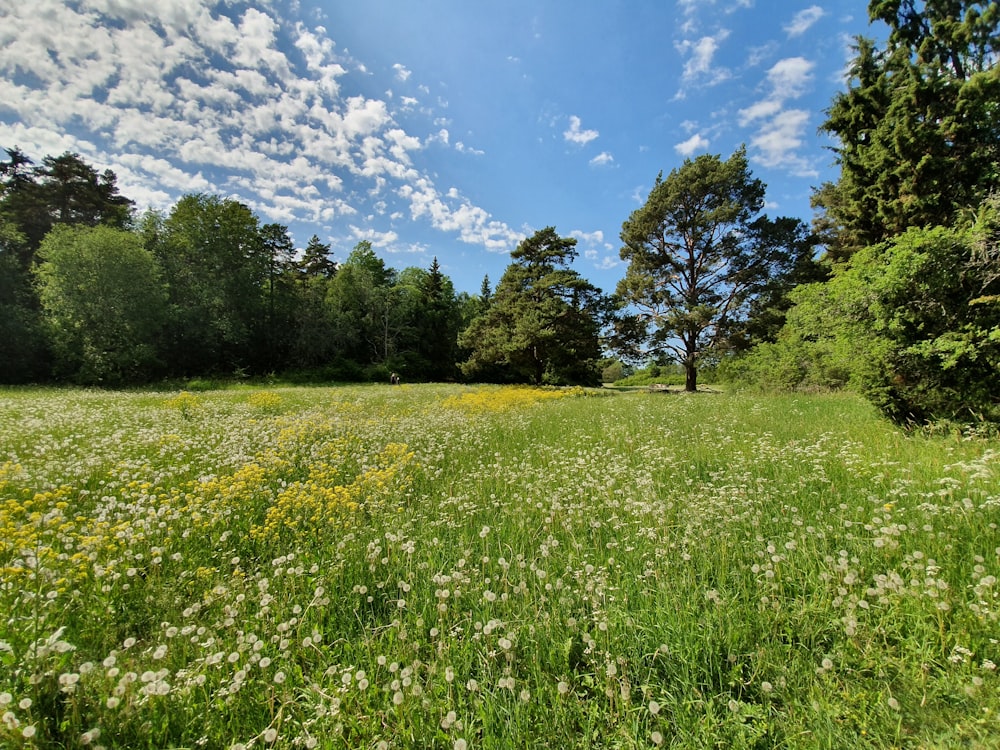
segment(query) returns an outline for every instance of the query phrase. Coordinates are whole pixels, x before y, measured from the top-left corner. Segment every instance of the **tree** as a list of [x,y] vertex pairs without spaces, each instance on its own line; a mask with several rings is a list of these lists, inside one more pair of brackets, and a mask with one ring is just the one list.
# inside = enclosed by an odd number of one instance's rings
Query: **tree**
[[990,303],[1000,291],[996,267],[979,263],[975,245],[981,222],[970,231],[943,227],[913,228],[888,242],[858,251],[849,267],[831,282],[831,305],[839,311],[858,357],[853,372],[861,391],[888,416],[897,421],[924,421],[938,417],[963,421],[1000,418],[1000,386],[995,375],[1000,365],[1000,306]]
[[170,293],[170,317],[166,345],[168,362],[179,374],[227,372],[262,364],[255,355],[265,348],[268,272],[271,261],[261,235],[258,218],[248,207],[234,200],[204,195],[189,195],[181,198],[165,219],[152,214],[146,217],[143,233],[164,270]]
[[760,222],[761,231],[755,239],[764,255],[774,248],[783,248],[787,253],[772,253],[772,264],[767,274],[748,301],[745,318],[731,321],[726,343],[728,349],[736,353],[747,351],[758,344],[775,341],[785,322],[787,314],[793,305],[792,292],[803,285],[826,281],[830,275],[830,265],[817,259],[816,250],[820,240],[799,218],[781,217],[770,222]]
[[458,337],[461,322],[460,313],[453,286],[449,278],[441,271],[438,261],[434,256],[431,266],[424,274],[419,290],[419,302],[415,324],[418,334],[416,350],[426,364],[426,377],[435,380],[446,380],[455,377],[458,352]]
[[635,312],[624,315],[620,326],[647,345],[650,355],[666,354],[680,362],[685,369],[685,390],[696,391],[699,364],[705,357],[720,350],[733,324],[744,316],[748,305],[778,273],[786,271],[798,255],[798,231],[788,232],[787,219],[774,222],[760,215],[765,195],[765,184],[751,176],[743,147],[724,162],[719,156],[705,155],[689,159],[663,179],[661,172],[645,204],[623,222],[621,258],[629,262],[625,277],[618,283],[618,297]]
[[330,257],[331,249],[330,245],[321,242],[318,236],[314,234],[310,239],[303,253],[303,257],[298,261],[297,266],[300,273],[307,278],[331,278],[336,274],[337,264]]
[[886,23],[890,30],[884,51],[870,39],[858,38],[848,89],[834,98],[822,128],[840,141],[834,149],[841,172],[837,182],[824,185],[814,197],[814,203],[823,213],[820,220],[832,240],[836,257],[843,259],[861,247],[881,242],[914,227],[951,226],[963,210],[977,208],[1000,184],[1000,73],[995,65],[1000,47],[1000,4],[967,0],[873,0],[869,4],[869,19]]
[[298,267],[295,258],[295,248],[287,227],[281,224],[271,223],[261,227],[260,232],[262,251],[267,263],[266,302],[266,322],[257,341],[263,346],[254,358],[257,366],[273,371],[285,365],[292,347],[293,339],[289,334],[294,328],[296,299],[295,276]]
[[597,365],[601,352],[599,333],[608,304],[601,292],[568,267],[576,257],[576,239],[559,237],[553,227],[547,227],[522,242],[511,254],[512,259],[491,297],[489,305],[461,335],[459,343],[472,353],[461,367],[465,376],[512,380],[518,382],[596,385],[600,379]]
[[402,325],[398,307],[395,303],[397,294],[394,290],[395,275],[374,252],[370,241],[362,240],[357,244],[330,283],[327,299],[334,327],[333,335],[342,356],[360,365],[383,363],[396,352],[400,330]]
[[57,366],[62,373],[79,383],[116,385],[148,378],[156,365],[157,339],[165,319],[166,294],[158,264],[150,252],[143,248],[141,239],[133,233],[105,226],[89,227],[58,226],[47,235],[38,251],[41,262],[36,271],[44,315],[57,359]]
[[23,248],[26,243],[24,236],[0,212],[0,383],[25,383],[45,378],[48,374],[50,363],[41,321],[40,308],[31,273],[24,265],[22,259]]
[[328,364],[335,358],[337,351],[332,313],[327,298],[331,282],[336,273],[337,265],[331,258],[331,246],[320,241],[318,235],[312,235],[297,265],[298,281],[294,314],[295,320],[295,331],[291,353],[292,361],[296,366],[313,367]]

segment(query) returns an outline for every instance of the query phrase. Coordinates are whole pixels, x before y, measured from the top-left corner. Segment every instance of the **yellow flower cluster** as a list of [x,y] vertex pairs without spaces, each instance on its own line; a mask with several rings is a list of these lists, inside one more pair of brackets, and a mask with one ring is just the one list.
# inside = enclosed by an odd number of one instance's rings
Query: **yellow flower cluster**
[[444,407],[471,412],[499,412],[532,406],[543,401],[585,395],[585,391],[582,387],[560,388],[540,388],[520,386],[506,386],[504,387],[483,387],[446,398],[443,402]]
[[33,491],[23,483],[25,478],[21,466],[8,462],[0,466],[0,582],[23,576],[31,577],[45,565],[58,559],[62,550],[61,539],[74,529],[76,522],[65,513],[69,506],[67,499],[72,491],[65,486],[45,491]]
[[[101,482],[100,493],[70,485],[40,489],[22,467],[11,461],[0,465],[0,590],[17,590],[41,571],[56,596],[84,580],[125,576],[125,571],[148,567],[169,556],[192,531],[200,538],[216,541],[235,533],[266,542],[323,542],[352,522],[352,515],[362,512],[370,514],[392,502],[396,508],[410,484],[414,454],[404,443],[374,444],[353,433],[356,423],[339,410],[332,415],[290,419],[271,445],[261,449],[231,471],[192,479],[166,489],[145,480],[126,478],[135,468],[115,466]],[[183,393],[170,401],[189,409],[199,397]],[[171,442],[172,435],[164,435],[151,443],[157,446]]]
[[162,404],[167,408],[179,411],[185,418],[189,418],[193,412],[201,406],[202,402],[197,396],[187,391],[183,391],[174,397],[166,400]]
[[299,543],[323,537],[324,530],[349,526],[353,515],[362,510],[369,513],[383,506],[386,500],[401,495],[411,481],[405,471],[415,457],[405,444],[390,443],[374,457],[374,464],[363,469],[352,477],[346,459],[350,443],[344,439],[326,443],[326,456],[309,466],[307,479],[293,483],[283,490],[266,512],[264,523],[251,529],[251,536],[260,539],[284,538],[290,536]]
[[261,391],[250,394],[247,400],[248,405],[253,408],[265,412],[273,412],[279,410],[284,401],[280,395],[271,391]]

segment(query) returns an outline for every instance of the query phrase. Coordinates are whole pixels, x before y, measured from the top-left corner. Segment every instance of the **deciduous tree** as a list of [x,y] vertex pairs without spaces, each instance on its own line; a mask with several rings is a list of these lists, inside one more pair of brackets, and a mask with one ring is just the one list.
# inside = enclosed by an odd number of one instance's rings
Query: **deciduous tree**
[[40,264],[36,270],[45,319],[61,373],[74,381],[89,384],[118,384],[150,377],[156,361],[157,339],[165,320],[166,293],[158,264],[152,254],[143,247],[141,239],[133,233],[104,226],[90,227],[58,226],[47,235],[39,250]]

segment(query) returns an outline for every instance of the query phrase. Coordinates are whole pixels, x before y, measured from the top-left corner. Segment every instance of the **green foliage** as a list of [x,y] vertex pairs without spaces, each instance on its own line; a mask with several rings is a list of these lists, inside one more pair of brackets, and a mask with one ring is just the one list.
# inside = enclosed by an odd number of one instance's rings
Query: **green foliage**
[[879,50],[873,41],[858,37],[848,90],[835,97],[822,128],[840,140],[836,150],[841,172],[838,182],[827,184],[814,196],[814,204],[826,213],[821,219],[834,258],[843,259],[864,246],[887,240],[911,227],[951,226],[962,210],[978,206],[1000,183],[997,162],[1000,155],[1000,73],[996,67],[1000,13],[997,4],[963,0],[931,0],[918,4],[909,0],[873,0],[869,5],[869,18],[887,23],[890,32],[885,50]]
[[727,366],[727,375],[735,381],[779,388],[839,387],[847,384],[867,396],[882,412],[894,420],[922,422],[932,419],[971,421],[999,418],[1000,388],[995,375],[1000,362],[1000,307],[995,303],[1000,275],[992,249],[976,252],[976,238],[986,236],[996,214],[986,210],[974,230],[912,229],[890,241],[860,251],[828,284],[803,287],[792,296],[796,303],[776,343],[758,348],[751,355]]
[[152,254],[143,248],[140,239],[132,233],[104,226],[94,228],[59,226],[47,235],[38,252],[41,262],[36,271],[42,308],[60,372],[75,382],[90,384],[120,384],[150,377],[156,366],[156,342],[165,320],[166,295],[159,266]]
[[973,302],[984,295],[1000,291],[996,282],[985,279],[973,264],[969,233],[941,228],[926,230],[911,229],[893,241],[861,251],[839,283],[850,304],[848,312],[859,327],[865,327],[872,335],[869,357],[864,358],[859,376],[862,390],[884,413],[895,419],[923,421],[930,418],[973,420],[1000,417],[1000,384],[996,377],[1000,360],[1000,307]]
[[759,214],[764,204],[765,184],[752,177],[743,147],[725,161],[714,155],[702,155],[672,171],[665,180],[659,175],[645,205],[633,212],[623,226],[621,258],[629,263],[625,277],[619,282],[617,295],[636,312],[624,316],[619,330],[624,339],[647,345],[650,354],[668,354],[685,366],[687,390],[697,390],[697,370],[702,361],[726,345],[735,325],[744,318],[751,302],[770,288],[776,299],[785,291],[768,285],[807,255],[811,244],[795,219],[773,221]]
[[763,342],[744,355],[724,358],[720,366],[720,379],[737,386],[756,388],[762,390],[833,390],[849,386],[857,357],[853,349],[854,343],[866,341],[865,336],[856,336],[857,331],[845,332],[844,318],[834,302],[831,284],[815,283],[798,287],[788,296],[793,305],[787,313],[786,321],[773,342]]
[[177,374],[210,374],[258,364],[266,333],[268,275],[271,261],[263,240],[258,219],[248,207],[235,200],[203,195],[189,195],[182,197],[165,218],[152,214],[145,217],[143,231],[148,246],[163,267],[170,294],[170,313],[165,344],[165,358]]
[[553,227],[547,227],[522,242],[511,254],[512,260],[484,309],[460,336],[459,344],[472,353],[461,367],[466,377],[504,382],[595,385],[599,383],[600,325],[608,306],[600,291],[568,267],[576,255],[576,239],[559,237]]
[[601,379],[602,383],[614,383],[623,379],[626,375],[626,368],[623,362],[619,360],[610,360],[606,364],[602,362],[603,366],[601,372]]
[[0,213],[0,383],[23,383],[46,378],[52,366],[48,358],[37,295],[32,284],[32,276],[19,259],[19,251],[26,240]]
[[109,226],[125,229],[131,219],[133,201],[119,194],[116,175],[110,170],[99,173],[76,154],[68,152],[56,157],[46,155],[40,165],[35,165],[19,148],[6,149],[10,161],[0,163],[0,211],[24,237],[20,259],[26,268],[30,266],[34,253],[47,233],[56,225]]

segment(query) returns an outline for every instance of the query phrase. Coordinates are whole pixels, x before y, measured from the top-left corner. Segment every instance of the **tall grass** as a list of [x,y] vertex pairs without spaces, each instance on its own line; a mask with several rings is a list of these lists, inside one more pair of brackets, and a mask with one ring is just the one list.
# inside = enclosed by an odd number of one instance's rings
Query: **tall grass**
[[449,386],[366,387],[126,394],[77,391],[9,391],[0,403],[0,747],[230,748],[943,747],[998,745],[1000,693],[998,443],[954,435],[930,438],[900,433],[854,397],[619,393]]

